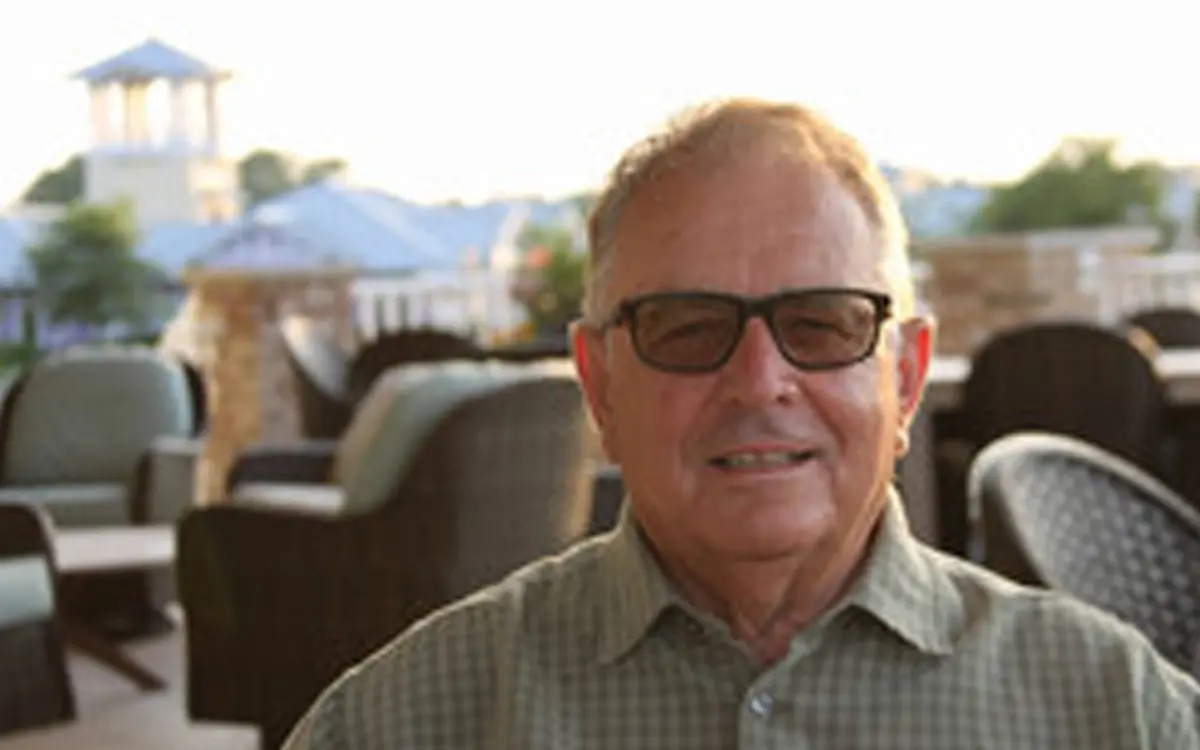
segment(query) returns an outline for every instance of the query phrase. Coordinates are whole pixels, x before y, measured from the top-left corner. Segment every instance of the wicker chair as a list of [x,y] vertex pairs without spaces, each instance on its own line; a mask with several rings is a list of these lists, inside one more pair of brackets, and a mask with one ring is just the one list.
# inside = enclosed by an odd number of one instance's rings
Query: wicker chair
[[377,378],[386,371],[398,365],[456,360],[467,360],[480,359],[483,353],[480,347],[471,340],[453,332],[430,328],[400,330],[388,333],[363,345],[351,360],[348,376],[348,396],[350,403],[357,404],[364,398]]
[[[188,707],[191,718],[256,724],[264,747],[275,748],[325,686],[418,618],[540,556],[558,551],[586,535],[588,523],[587,423],[578,384],[567,374],[538,373],[539,365],[506,365],[529,373],[515,378],[502,377],[443,408],[428,406],[453,388],[454,372],[487,367],[477,362],[401,368],[380,378],[339,445],[337,459],[311,452],[292,461],[313,463],[316,469],[290,469],[282,451],[256,465],[294,482],[339,465],[357,467],[343,483],[347,506],[358,488],[381,499],[367,508],[328,510],[328,506],[309,501],[308,510],[255,504],[254,497],[268,497],[261,484],[275,478],[240,469],[236,500],[193,510],[180,525],[178,567],[188,635]],[[336,494],[340,489],[312,484],[280,488],[282,494]],[[433,416],[413,435],[412,421],[421,411]]]
[[1150,335],[1161,349],[1200,347],[1200,311],[1189,307],[1164,307],[1138,311],[1124,322],[1129,329],[1141,329]]
[[350,358],[331,337],[323,335],[312,320],[299,316],[291,316],[280,323],[287,361],[296,386],[304,438],[312,439],[335,439],[346,429],[352,415],[352,405],[349,399],[347,381]]
[[1007,546],[984,550],[989,566],[1016,579],[1062,590],[1120,617],[1142,630],[1168,660],[1191,672],[1200,642],[1200,514],[1163,484],[1125,460],[1079,440],[1043,433],[1016,433],[997,440],[980,453],[969,472],[969,501],[980,509],[986,523],[1000,525]]
[[58,624],[55,588],[56,579],[51,542],[51,521],[42,510],[23,504],[0,504],[0,736],[11,732],[74,720],[76,713],[75,700],[65,661],[63,636]]
[[1036,430],[1074,436],[1122,456],[1160,477],[1169,477],[1172,455],[1166,444],[1167,391],[1141,342],[1120,333],[1090,323],[1062,321],[1033,324],[1010,329],[992,337],[973,355],[971,370],[964,387],[960,416],[966,434],[959,440],[938,440],[937,453],[939,493],[949,535],[958,539],[950,545],[951,551],[972,554],[970,547],[982,532],[978,519],[969,517],[964,496],[967,470],[976,451],[1000,437],[1017,431]]
[[609,464],[601,466],[594,471],[591,520],[589,534],[600,534],[613,529],[618,521],[625,496],[624,482],[618,466]]

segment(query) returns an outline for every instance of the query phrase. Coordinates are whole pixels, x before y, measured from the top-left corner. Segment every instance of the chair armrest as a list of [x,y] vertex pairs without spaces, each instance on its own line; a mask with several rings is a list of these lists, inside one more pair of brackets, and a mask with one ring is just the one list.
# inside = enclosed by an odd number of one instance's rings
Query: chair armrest
[[35,505],[23,503],[6,503],[0,503],[0,558],[30,555],[40,555],[53,560],[54,554],[52,546],[53,522],[47,512]]
[[133,499],[134,522],[153,524],[176,524],[186,510],[194,505],[196,468],[199,457],[204,446],[204,439],[164,436],[154,440],[142,466],[144,474],[137,486],[142,496]]
[[255,446],[241,453],[228,475],[226,488],[228,493],[240,482],[273,482],[321,484],[330,482],[338,441],[313,440],[293,443]]

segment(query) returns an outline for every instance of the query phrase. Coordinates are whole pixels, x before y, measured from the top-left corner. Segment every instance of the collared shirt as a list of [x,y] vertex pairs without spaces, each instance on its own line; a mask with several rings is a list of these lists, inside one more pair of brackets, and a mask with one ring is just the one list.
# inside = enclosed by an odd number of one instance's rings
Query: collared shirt
[[526,567],[499,583],[424,619],[332,685],[295,729],[286,750],[495,750],[809,748],[960,750],[1111,749],[1200,750],[1200,685],[1159,657],[1136,630],[1062,594],[1017,586],[965,561],[936,552],[911,535],[899,499],[892,496],[860,576],[839,606],[795,637],[785,658],[763,669],[720,621],[687,605],[666,578],[627,509],[613,532]]

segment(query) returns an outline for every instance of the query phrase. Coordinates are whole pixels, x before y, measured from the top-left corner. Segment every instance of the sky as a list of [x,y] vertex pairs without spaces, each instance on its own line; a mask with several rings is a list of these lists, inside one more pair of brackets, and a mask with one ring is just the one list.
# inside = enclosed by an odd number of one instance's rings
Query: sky
[[153,36],[235,74],[223,93],[224,146],[233,157],[259,146],[286,150],[307,159],[333,155],[349,160],[351,179],[416,200],[480,200],[499,195],[562,195],[595,186],[624,147],[679,108],[707,97],[738,94],[794,100],[816,107],[860,138],[876,159],[973,180],[1008,180],[1027,170],[1067,134],[1118,137],[1126,154],[1200,165],[1200,126],[1194,34],[1200,14],[1197,0],[1037,0],[836,0],[746,0],[700,3],[690,0],[426,0],[422,2],[211,0],[191,3],[144,0],[40,0],[6,16],[0,37],[0,206],[13,199],[38,172],[89,146],[89,106],[83,85],[69,75]]

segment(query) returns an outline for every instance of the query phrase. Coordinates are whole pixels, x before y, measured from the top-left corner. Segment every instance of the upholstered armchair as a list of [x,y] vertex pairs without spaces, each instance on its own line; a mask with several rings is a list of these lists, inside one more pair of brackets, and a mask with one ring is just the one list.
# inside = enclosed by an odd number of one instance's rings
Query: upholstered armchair
[[397,367],[378,378],[340,441],[327,451],[318,446],[297,451],[258,449],[235,469],[232,494],[226,503],[192,509],[180,524],[178,572],[188,635],[188,709],[192,719],[252,723],[261,728],[263,747],[276,747],[320,691],[342,672],[431,611],[499,578],[525,563],[560,550],[588,534],[591,477],[586,458],[591,437],[581,395],[568,361],[522,365],[460,361]]
[[[0,503],[27,503],[46,511],[56,526],[69,527],[158,523],[173,524],[191,502],[194,447],[190,439],[204,423],[204,401],[199,382],[182,362],[149,349],[130,347],[88,347],[52,353],[18,375],[0,403]],[[161,627],[160,609],[174,598],[173,577],[165,574],[128,573],[80,583],[64,593],[64,604],[76,615],[93,619],[116,634]]]
[[[31,502],[47,511],[56,525],[69,527],[176,521],[190,500],[191,487],[171,488],[151,479],[156,440],[192,437],[203,422],[192,382],[183,363],[144,348],[85,348],[52,354],[19,375],[6,394],[0,412],[0,502]],[[146,491],[153,485],[160,489],[154,498]]]
[[0,737],[12,732],[75,719],[75,698],[66,667],[63,635],[58,625],[55,568],[51,537],[51,523],[44,511],[24,504],[0,504]]

